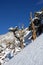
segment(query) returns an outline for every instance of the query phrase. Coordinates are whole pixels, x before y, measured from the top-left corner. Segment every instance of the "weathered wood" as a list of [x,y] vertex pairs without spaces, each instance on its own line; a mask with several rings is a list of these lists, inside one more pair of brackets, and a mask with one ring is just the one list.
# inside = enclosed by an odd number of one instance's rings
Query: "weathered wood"
[[36,31],[34,23],[32,21],[32,39],[35,40],[36,38]]

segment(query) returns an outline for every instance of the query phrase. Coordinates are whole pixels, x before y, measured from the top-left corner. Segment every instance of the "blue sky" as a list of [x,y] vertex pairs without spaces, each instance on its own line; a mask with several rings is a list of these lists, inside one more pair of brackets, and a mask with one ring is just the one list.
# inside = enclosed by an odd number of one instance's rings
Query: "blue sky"
[[32,11],[33,15],[34,13],[35,12],[41,10],[41,9],[43,6],[43,0],[0,0],[0,34],[3,34],[7,32],[9,27],[13,27],[17,26],[21,27],[21,26],[23,23],[25,27],[28,27],[29,23],[30,12]]

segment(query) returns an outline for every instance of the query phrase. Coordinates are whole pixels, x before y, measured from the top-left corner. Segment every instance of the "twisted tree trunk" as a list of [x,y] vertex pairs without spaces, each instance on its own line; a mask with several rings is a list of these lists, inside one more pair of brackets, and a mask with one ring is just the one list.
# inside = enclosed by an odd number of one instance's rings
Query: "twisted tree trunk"
[[36,31],[34,23],[32,21],[32,39],[35,40],[36,38]]

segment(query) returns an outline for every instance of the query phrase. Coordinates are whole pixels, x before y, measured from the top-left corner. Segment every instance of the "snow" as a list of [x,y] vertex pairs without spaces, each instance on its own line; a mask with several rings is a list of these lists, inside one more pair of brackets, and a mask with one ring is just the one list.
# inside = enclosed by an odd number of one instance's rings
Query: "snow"
[[10,62],[3,64],[6,65],[43,65],[43,34],[42,34],[37,38],[36,39],[36,40],[32,42],[26,47],[18,54],[14,56],[11,60],[8,61]]
[[13,27],[10,27],[9,30],[13,30]]
[[42,14],[43,11],[39,11],[41,12],[37,12],[35,13]]
[[27,31],[25,32],[26,36],[25,34],[24,37],[28,36],[28,34],[32,31]]
[[32,32],[30,31],[26,31],[24,37],[24,41],[25,45],[29,44],[32,40],[31,41]]
[[36,19],[40,20],[38,19],[40,18],[36,17],[31,20],[34,21]]

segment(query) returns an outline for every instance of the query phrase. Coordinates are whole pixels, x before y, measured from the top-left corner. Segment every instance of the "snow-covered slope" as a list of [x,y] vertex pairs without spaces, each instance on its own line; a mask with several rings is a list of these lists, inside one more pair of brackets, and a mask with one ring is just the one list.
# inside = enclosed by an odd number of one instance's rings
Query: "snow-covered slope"
[[37,38],[36,39],[36,40],[31,43],[26,47],[18,54],[14,56],[11,60],[8,61],[10,62],[3,64],[6,65],[43,65],[43,34],[42,34]]

